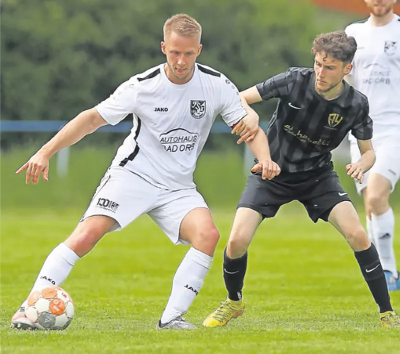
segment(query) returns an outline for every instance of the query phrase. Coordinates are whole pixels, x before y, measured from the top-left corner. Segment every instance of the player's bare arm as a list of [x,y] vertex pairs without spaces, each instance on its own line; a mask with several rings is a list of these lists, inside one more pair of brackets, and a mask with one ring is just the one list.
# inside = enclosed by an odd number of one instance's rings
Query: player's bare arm
[[254,172],[262,172],[262,178],[270,180],[276,176],[280,174],[281,170],[278,164],[271,160],[269,145],[267,138],[264,132],[261,128],[259,128],[257,134],[253,140],[249,142],[246,142],[250,149],[259,161],[251,170]]
[[30,180],[34,184],[38,184],[40,175],[43,174],[44,180],[48,181],[49,165],[49,161],[52,156],[60,150],[64,148],[72,145],[78,142],[85,136],[95,131],[102,126],[108,124],[94,108],[82,112],[67,124],[47,143],[21,167],[16,171],[17,175],[26,169],[26,184],[29,184]]
[[263,100],[262,99],[256,86],[253,86],[239,93],[243,103],[247,106],[248,106],[254,103],[260,102]]
[[363,182],[364,174],[366,172],[372,167],[375,162],[375,153],[372,145],[371,140],[357,140],[358,146],[361,152],[361,156],[358,162],[346,165],[347,175],[358,180],[360,184]]
[[[236,134],[242,136],[238,141],[238,145],[244,141],[249,141],[253,140],[258,131],[259,121],[259,117],[257,113],[248,105],[252,103],[257,102],[262,100],[260,96],[256,87],[254,86],[240,93],[242,104],[246,111],[247,115],[243,120],[236,125],[232,131],[232,134]],[[249,100],[253,100],[250,103]]]

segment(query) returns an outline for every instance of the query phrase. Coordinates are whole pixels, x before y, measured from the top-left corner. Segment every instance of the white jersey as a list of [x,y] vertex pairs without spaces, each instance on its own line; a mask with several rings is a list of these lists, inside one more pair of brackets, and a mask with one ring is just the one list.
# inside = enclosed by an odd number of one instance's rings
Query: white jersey
[[394,19],[387,25],[378,27],[372,25],[370,17],[364,21],[351,24],[346,29],[346,33],[356,39],[357,43],[357,50],[353,62],[354,67],[351,73],[353,86],[368,97],[370,109],[370,115],[373,120],[374,126],[374,138],[396,135],[400,138],[400,17],[394,14]]
[[242,119],[246,114],[241,102],[238,90],[224,75],[208,67],[196,63],[194,74],[190,81],[181,85],[173,84],[167,77],[164,69],[166,64],[161,64],[131,78],[118,87],[116,91],[107,99],[95,107],[108,124],[115,125],[131,113],[133,114],[133,127],[130,134],[118,150],[111,166],[125,167],[157,187],[175,190],[194,188],[193,175],[197,160],[204,146],[216,117],[220,114],[227,125],[232,126]]

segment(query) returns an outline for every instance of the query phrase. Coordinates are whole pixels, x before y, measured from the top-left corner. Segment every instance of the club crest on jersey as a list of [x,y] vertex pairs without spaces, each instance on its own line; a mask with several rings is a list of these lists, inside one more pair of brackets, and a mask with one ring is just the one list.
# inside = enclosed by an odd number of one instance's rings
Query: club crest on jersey
[[191,100],[190,103],[190,112],[193,118],[198,119],[203,118],[206,112],[206,101],[202,100]]
[[340,123],[343,119],[343,117],[338,114],[334,113],[330,113],[332,114],[329,114],[328,121],[329,127],[333,128],[340,124]]
[[394,55],[396,51],[397,47],[397,42],[389,41],[385,41],[384,50],[385,53],[390,56]]

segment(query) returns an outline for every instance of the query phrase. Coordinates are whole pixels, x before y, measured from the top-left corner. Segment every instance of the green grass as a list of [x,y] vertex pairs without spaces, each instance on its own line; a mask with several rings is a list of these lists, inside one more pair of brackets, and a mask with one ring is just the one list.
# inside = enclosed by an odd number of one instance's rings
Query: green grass
[[[376,306],[362,277],[352,253],[346,243],[330,225],[323,223],[313,224],[299,205],[279,211],[277,218],[263,222],[250,249],[248,272],[245,282],[246,311],[243,317],[231,322],[226,328],[206,329],[201,327],[202,320],[226,297],[222,276],[222,254],[230,229],[234,207],[213,214],[221,236],[213,265],[202,289],[186,317],[192,323],[199,326],[199,330],[191,332],[155,332],[155,325],[161,314],[168,298],[174,272],[188,248],[181,246],[175,248],[148,217],[141,217],[123,231],[108,234],[88,256],[79,261],[63,286],[74,299],[76,314],[71,326],[64,332],[19,332],[8,328],[11,317],[29,291],[47,254],[71,232],[82,213],[81,209],[6,208],[2,210],[1,267],[1,301],[0,320],[1,348],[4,353],[166,353],[400,353],[399,330],[381,329]],[[391,300],[400,311],[400,293],[394,293]],[[396,239],[397,258],[400,259],[400,238]],[[400,235],[400,215],[397,213],[397,235]]]

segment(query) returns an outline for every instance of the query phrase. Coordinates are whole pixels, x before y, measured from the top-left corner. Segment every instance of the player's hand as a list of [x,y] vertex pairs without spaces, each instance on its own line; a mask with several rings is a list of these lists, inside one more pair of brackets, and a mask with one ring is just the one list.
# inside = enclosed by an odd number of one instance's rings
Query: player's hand
[[347,175],[354,179],[357,179],[360,184],[362,184],[364,178],[364,174],[362,169],[359,163],[354,163],[346,165]]
[[258,131],[259,125],[259,116],[255,112],[251,114],[249,114],[238,123],[236,125],[233,129],[231,133],[232,134],[240,135],[240,139],[236,142],[239,144],[245,141],[248,142],[252,141],[256,135]]
[[49,159],[43,152],[39,151],[35,155],[30,158],[28,162],[27,162],[16,171],[16,174],[18,174],[25,170],[26,170],[26,184],[28,184],[31,180],[33,184],[37,184],[39,181],[40,175],[43,174],[43,179],[48,182],[49,163]]
[[266,161],[261,161],[252,167],[251,171],[254,172],[262,172],[262,179],[266,179],[270,180],[274,178],[276,176],[280,174],[281,170],[278,164],[277,164],[271,160],[264,160]]

